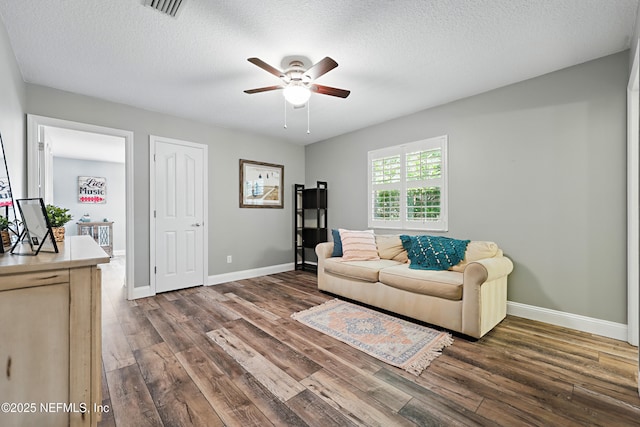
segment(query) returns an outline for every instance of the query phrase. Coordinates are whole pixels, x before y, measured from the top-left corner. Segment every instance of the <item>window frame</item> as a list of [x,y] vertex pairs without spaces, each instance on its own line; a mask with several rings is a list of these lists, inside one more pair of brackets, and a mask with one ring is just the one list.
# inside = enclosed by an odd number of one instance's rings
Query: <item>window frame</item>
[[[448,134],[375,150],[369,151],[367,164],[368,168],[368,207],[367,211],[369,228],[440,231],[448,231]],[[407,219],[407,193],[414,183],[421,183],[421,188],[436,186],[440,188],[440,214],[438,220],[411,221]],[[418,151],[438,150],[441,151],[440,177],[409,181],[407,177],[407,164],[406,154]],[[374,219],[374,191],[395,190],[400,190],[400,218],[396,220],[388,220]],[[395,156],[400,156],[400,181],[396,183],[373,184],[373,161]]]

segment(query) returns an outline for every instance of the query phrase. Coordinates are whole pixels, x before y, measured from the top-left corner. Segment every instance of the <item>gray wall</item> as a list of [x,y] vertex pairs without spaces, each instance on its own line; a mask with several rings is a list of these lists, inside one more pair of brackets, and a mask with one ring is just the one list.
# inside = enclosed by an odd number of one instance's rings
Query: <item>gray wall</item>
[[636,21],[635,21],[633,34],[630,43],[630,52],[629,71],[631,68],[633,63],[633,59],[637,48],[638,39],[640,36],[640,7],[638,7],[636,15]]
[[367,228],[367,151],[445,134],[449,136],[449,237],[496,241],[516,265],[509,281],[508,297],[510,301],[626,324],[626,93],[629,51],[620,53],[414,114],[308,146],[306,150],[306,184],[328,180],[330,227]]
[[[27,84],[27,111],[32,114],[132,131],[134,135],[134,206],[135,224],[134,228],[135,260],[134,285],[138,287],[149,285],[149,135],[155,135],[205,144],[209,146],[208,166],[209,170],[209,275],[213,275],[293,262],[293,247],[291,199],[293,183],[304,182],[304,147],[239,131],[219,128],[196,122],[90,97],[75,94],[37,85]],[[240,158],[285,165],[285,209],[240,209],[238,196],[239,164]],[[233,264],[226,264],[226,255],[233,255]]]
[[[124,163],[106,162],[58,157],[53,157],[53,196],[54,204],[69,209],[73,219],[65,226],[67,235],[77,235],[77,223],[87,212],[93,221],[102,221],[105,217],[114,222],[113,227],[113,251],[122,251],[126,250],[126,198],[125,167]],[[106,178],[106,203],[101,204],[83,203],[78,202],[78,176],[93,176]]]
[[26,102],[25,86],[6,32],[4,25],[0,19],[0,132],[3,141],[14,198],[26,197],[26,163],[25,136],[26,120],[24,115]]

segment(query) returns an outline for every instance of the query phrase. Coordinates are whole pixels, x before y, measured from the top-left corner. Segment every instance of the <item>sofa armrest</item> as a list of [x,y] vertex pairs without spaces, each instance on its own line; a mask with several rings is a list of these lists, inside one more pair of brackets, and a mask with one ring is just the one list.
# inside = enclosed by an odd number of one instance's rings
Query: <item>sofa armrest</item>
[[513,263],[509,258],[502,256],[489,258],[469,263],[463,272],[462,328],[461,332],[475,338],[480,338],[490,330],[506,316],[507,295],[507,276],[513,269]]
[[480,284],[491,281],[506,276],[512,272],[513,268],[513,263],[508,257],[502,256],[500,257],[488,258],[472,262],[467,265],[464,271],[464,283],[469,279],[471,283],[476,283]]
[[315,251],[319,262],[321,258],[322,259],[330,258],[332,256],[333,248],[333,242],[324,242],[320,243],[316,246]]
[[318,289],[323,290],[327,290],[327,278],[324,272],[324,267],[326,259],[331,257],[333,250],[333,242],[325,242],[317,244],[315,250],[317,257],[317,281]]

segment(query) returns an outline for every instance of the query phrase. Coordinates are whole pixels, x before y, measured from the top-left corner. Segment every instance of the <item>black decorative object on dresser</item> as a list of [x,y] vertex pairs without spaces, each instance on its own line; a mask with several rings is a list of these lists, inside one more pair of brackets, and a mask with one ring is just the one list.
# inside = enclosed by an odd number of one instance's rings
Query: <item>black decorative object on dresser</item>
[[316,244],[328,241],[327,195],[327,182],[317,181],[317,188],[307,188],[302,184],[295,184],[294,203],[294,261],[296,270],[317,271],[317,259],[314,251]]

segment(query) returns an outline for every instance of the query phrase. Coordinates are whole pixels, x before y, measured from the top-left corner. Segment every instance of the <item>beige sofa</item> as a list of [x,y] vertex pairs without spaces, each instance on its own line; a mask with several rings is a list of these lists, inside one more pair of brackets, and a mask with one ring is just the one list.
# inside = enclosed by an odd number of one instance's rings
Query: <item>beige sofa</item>
[[[507,277],[514,265],[493,242],[471,242],[467,247],[465,259],[451,270],[439,271],[410,269],[406,259],[406,254],[385,256],[381,250],[380,260],[358,261],[345,261],[340,257],[332,257],[333,242],[320,243],[316,248],[318,259],[318,289],[331,293],[467,335],[479,339],[506,317],[507,289]],[[495,250],[491,250],[492,256],[480,259],[473,259],[472,248],[486,248],[492,245]],[[475,253],[475,258],[484,256],[482,250]]]

